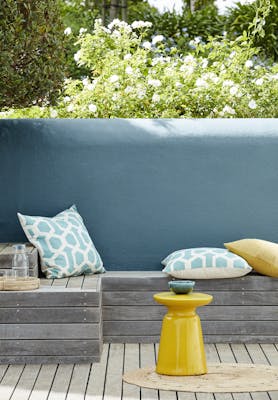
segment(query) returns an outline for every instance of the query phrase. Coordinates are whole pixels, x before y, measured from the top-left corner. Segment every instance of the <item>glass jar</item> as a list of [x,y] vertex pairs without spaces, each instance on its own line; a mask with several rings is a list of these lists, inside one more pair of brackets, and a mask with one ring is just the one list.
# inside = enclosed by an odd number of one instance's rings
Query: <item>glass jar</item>
[[13,258],[12,261],[12,267],[13,275],[18,278],[27,278],[29,275],[29,259],[26,250],[26,246],[23,244],[17,244],[13,246],[14,252]]

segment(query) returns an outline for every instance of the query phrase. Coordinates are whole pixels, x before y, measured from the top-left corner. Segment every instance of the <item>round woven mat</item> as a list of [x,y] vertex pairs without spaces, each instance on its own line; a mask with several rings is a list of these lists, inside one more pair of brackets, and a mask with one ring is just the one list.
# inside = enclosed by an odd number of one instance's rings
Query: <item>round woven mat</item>
[[134,371],[128,372],[123,376],[123,380],[128,383],[147,388],[176,391],[199,392],[235,392],[278,391],[278,367],[265,365],[247,364],[231,364],[222,363],[218,364],[212,364],[208,365],[208,374],[197,376],[174,376],[160,375],[155,372],[155,367],[142,368]]

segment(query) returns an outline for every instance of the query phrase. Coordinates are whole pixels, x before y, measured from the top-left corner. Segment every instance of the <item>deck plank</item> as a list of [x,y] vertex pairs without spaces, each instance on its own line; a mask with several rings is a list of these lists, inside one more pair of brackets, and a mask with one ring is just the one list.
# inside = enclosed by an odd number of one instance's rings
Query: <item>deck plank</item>
[[97,274],[93,275],[85,275],[84,280],[82,285],[82,289],[84,290],[89,289],[99,291],[100,276]]
[[[153,344],[105,344],[100,364],[77,364],[59,365],[55,364],[45,365],[0,365],[0,400],[7,400],[143,400],[251,400],[278,400],[278,392],[224,393],[200,393],[160,391],[143,388],[140,389],[134,385],[122,384],[122,372],[135,369],[139,366],[150,366],[155,364],[158,346]],[[221,361],[226,362],[254,363],[278,365],[278,346],[273,344],[231,344],[205,344],[208,363]]]
[[[177,398],[177,393],[176,391],[172,391],[160,390],[158,391],[159,395],[159,399],[162,400],[176,400]],[[155,344],[155,361],[157,362],[159,348],[159,344]]]
[[103,400],[110,400],[121,399],[122,391],[122,379],[123,367],[124,345],[122,344],[110,344],[108,359],[108,363],[107,370],[104,392]]
[[19,380],[24,369],[24,365],[11,365],[7,370],[2,380],[1,381],[1,397],[0,395],[1,400],[9,400],[12,395]]
[[85,395],[85,400],[102,400],[103,396],[106,374],[108,355],[108,351],[109,345],[105,343],[103,347],[103,352],[101,358],[100,363],[96,363],[92,364],[91,372],[89,378],[87,387]]
[[[244,344],[232,344],[231,347],[233,353],[237,363],[252,363],[252,360]],[[269,400],[269,395],[265,392],[250,392],[250,393],[252,400]]]
[[38,375],[40,371],[41,366],[42,365],[39,364],[35,365],[26,365],[18,381],[14,391],[11,397],[10,396],[10,400],[28,400],[30,396]]
[[[219,360],[219,356],[216,348],[214,344],[206,344],[205,347],[207,361],[208,365],[210,363],[217,363],[221,360]],[[231,393],[214,393],[214,396],[215,400],[233,400]],[[198,398],[200,397],[198,394]]]
[[[138,368],[139,368],[139,344],[125,344],[124,370],[124,372],[126,372],[134,370]],[[134,385],[126,384],[128,383],[123,382],[123,387],[122,400],[139,400],[140,398],[140,388]]]
[[[268,345],[261,345],[262,350],[269,364],[277,366],[278,364],[278,350],[277,345],[270,345],[266,344]],[[268,393],[271,400],[278,400],[278,391],[273,391]]]
[[[216,346],[220,360],[221,362],[228,363],[232,363],[236,362],[236,360],[232,351],[232,349],[229,344],[217,344]],[[234,400],[251,400],[251,397],[249,393],[233,393],[233,395],[232,395]]]
[[96,364],[92,364],[92,367],[88,382],[87,389],[85,395],[85,400],[102,400],[103,395],[106,376],[107,363],[108,359],[108,351],[109,347],[108,343],[103,345],[103,350],[100,362]]
[[50,279],[42,278],[40,280],[40,286],[43,287],[48,287],[52,286],[52,285],[54,281],[54,279]]
[[52,287],[55,288],[53,287],[58,287],[62,288],[62,287],[66,288],[68,283],[69,278],[62,278],[58,279],[54,279],[53,282]]
[[[154,344],[140,344],[140,367],[149,367],[155,365],[155,349]],[[145,388],[141,388],[141,400],[157,400],[159,399],[158,394],[158,390],[149,389]]]
[[84,275],[80,275],[82,276],[70,277],[67,283],[67,287],[70,288],[80,288],[81,290],[83,283],[84,279]]
[[65,400],[66,398],[71,379],[72,374],[74,366],[74,364],[71,364],[65,365],[60,364],[57,369],[53,382],[52,386],[50,390],[48,399],[46,400]]
[[40,370],[36,381],[30,396],[29,400],[47,400],[48,395],[57,369],[59,365],[55,364],[51,364],[47,365],[42,365],[41,369]]
[[3,364],[1,365],[0,366],[0,384],[9,366],[8,364]]
[[86,390],[89,374],[90,374],[91,366],[90,364],[75,364],[67,396],[67,400],[84,400],[84,394]]

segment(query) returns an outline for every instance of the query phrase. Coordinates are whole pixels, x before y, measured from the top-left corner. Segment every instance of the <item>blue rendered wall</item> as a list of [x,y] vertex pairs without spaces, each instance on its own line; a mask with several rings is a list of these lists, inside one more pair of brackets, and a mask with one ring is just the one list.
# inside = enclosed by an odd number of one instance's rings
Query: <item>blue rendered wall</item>
[[116,119],[112,120],[0,120],[0,242],[25,240],[16,216],[17,211],[33,215],[52,216],[75,202],[108,270],[148,270],[161,269],[160,260],[171,251],[185,247],[208,246],[222,246],[223,242],[246,237],[256,237],[278,242],[278,120],[126,120]]

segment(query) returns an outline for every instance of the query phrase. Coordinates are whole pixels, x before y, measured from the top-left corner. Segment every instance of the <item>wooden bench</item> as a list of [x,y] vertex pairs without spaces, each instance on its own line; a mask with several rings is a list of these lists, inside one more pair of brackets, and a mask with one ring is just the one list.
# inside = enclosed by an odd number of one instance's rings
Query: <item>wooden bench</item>
[[[30,292],[0,292],[0,363],[70,363],[95,362],[100,359],[103,342],[136,343],[158,342],[162,318],[165,313],[164,307],[157,305],[153,300],[153,293],[167,290],[168,277],[161,272],[122,272],[108,272],[102,275],[85,276],[56,280],[41,279],[41,289]],[[278,279],[251,274],[243,278],[214,280],[200,280],[196,282],[196,290],[210,293],[215,297],[212,304],[199,310],[206,342],[231,343],[275,343],[278,339]]]
[[101,283],[99,275],[93,276],[83,276],[66,279],[54,280],[41,279],[41,288],[35,291],[25,292],[0,292],[0,363],[56,363],[89,362],[99,361],[102,350]]
[[[241,278],[208,280],[197,280],[195,290],[212,294],[214,299],[210,305],[200,309],[199,314],[202,320],[203,331],[206,342],[235,343],[273,343],[278,341],[278,279],[257,275],[253,273]],[[165,313],[165,308],[156,304],[153,299],[153,293],[167,290],[167,283],[169,278],[161,272],[143,272],[108,272],[102,276],[103,333],[105,342],[156,342],[159,338],[162,317]]]

